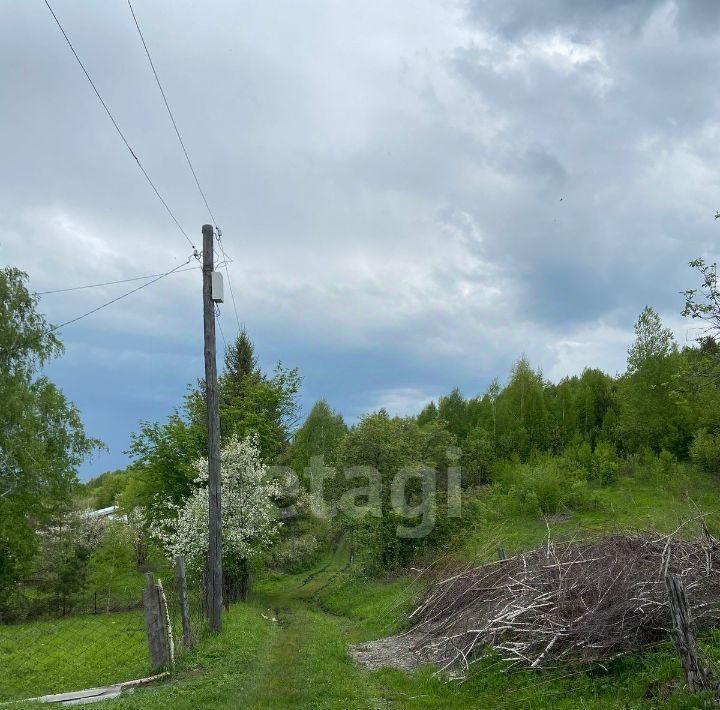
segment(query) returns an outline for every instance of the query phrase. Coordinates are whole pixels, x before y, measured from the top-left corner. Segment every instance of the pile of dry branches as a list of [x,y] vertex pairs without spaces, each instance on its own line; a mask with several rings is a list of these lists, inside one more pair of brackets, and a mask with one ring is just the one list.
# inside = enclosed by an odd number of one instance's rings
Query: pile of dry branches
[[433,584],[419,607],[410,615],[414,626],[408,635],[417,654],[446,668],[466,667],[490,646],[507,660],[534,668],[581,662],[601,662],[623,653],[639,651],[668,638],[667,630],[671,624],[664,578],[668,572],[682,577],[696,625],[703,627],[720,621],[720,546],[706,531],[701,541],[685,542],[672,536],[615,535],[596,542],[552,544],[526,554],[469,569]]

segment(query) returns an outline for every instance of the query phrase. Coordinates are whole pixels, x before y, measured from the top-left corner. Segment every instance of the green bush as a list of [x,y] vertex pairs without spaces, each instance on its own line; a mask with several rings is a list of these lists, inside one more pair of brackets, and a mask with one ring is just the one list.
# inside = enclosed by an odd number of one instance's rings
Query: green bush
[[664,449],[658,454],[657,465],[657,471],[661,481],[671,481],[675,476],[677,472],[677,459],[672,453]]
[[[453,516],[448,509],[448,498],[445,491],[437,491],[427,502],[427,508],[416,518],[402,516],[392,509],[385,509],[381,517],[368,515],[354,522],[350,529],[345,522],[346,530],[351,529],[353,548],[358,566],[371,576],[383,573],[394,568],[404,567],[411,563],[419,552],[439,547],[446,543],[455,535],[459,534],[477,515],[478,508],[477,501],[471,497],[462,501],[461,517]],[[405,534],[399,534],[400,529],[406,530]]]
[[561,458],[562,464],[566,469],[585,472],[584,476],[589,478],[593,463],[593,454],[592,449],[589,443],[585,441],[578,441],[568,446]]
[[621,476],[632,477],[639,476],[642,468],[642,463],[640,454],[636,452],[635,453],[623,455],[619,460],[619,464],[618,475]]
[[702,429],[696,433],[690,448],[690,457],[692,462],[702,470],[708,473],[716,473],[720,472],[720,433],[713,435],[709,433],[706,430]]
[[130,598],[140,599],[144,583],[143,575],[138,572],[136,561],[135,534],[128,524],[121,521],[109,521],[103,533],[99,544],[90,556],[87,567],[87,590],[96,595],[100,607],[109,612],[119,604]]
[[598,482],[603,485],[609,484],[617,480],[619,467],[619,460],[615,448],[612,444],[604,442],[599,442],[593,451],[590,463],[590,479]]
[[684,471],[679,465],[674,455],[670,452],[664,449],[658,454],[647,448],[641,451],[639,455],[633,458],[635,475],[655,485],[666,487],[681,483],[685,477]]
[[603,485],[607,485],[617,480],[620,463],[614,446],[606,442],[599,442],[593,450],[588,442],[579,442],[568,447],[558,462],[573,479],[585,479]]
[[509,486],[506,498],[506,506],[507,512],[550,515],[566,510],[580,510],[596,508],[598,504],[598,498],[589,488],[581,470],[575,469],[576,475],[570,475],[568,468],[557,461],[549,459],[541,463],[516,467],[513,481]]
[[315,535],[309,533],[298,536],[294,539],[288,538],[281,541],[273,550],[271,564],[275,568],[292,573],[300,572],[313,564],[317,559],[321,551],[320,543]]

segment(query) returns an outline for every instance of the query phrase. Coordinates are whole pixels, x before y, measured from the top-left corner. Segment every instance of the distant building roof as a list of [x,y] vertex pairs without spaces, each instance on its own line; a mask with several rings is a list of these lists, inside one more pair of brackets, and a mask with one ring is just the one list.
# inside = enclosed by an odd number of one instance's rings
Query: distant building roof
[[83,515],[88,518],[94,518],[115,517],[114,513],[115,514],[118,510],[118,506],[111,506],[97,510],[91,511],[85,511]]

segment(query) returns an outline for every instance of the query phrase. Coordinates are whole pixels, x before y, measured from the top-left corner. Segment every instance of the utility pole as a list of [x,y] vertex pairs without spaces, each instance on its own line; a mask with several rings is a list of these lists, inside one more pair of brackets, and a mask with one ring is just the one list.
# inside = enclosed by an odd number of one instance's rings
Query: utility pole
[[209,539],[207,569],[207,594],[209,627],[214,633],[222,630],[222,555],[221,532],[221,497],[219,443],[219,420],[217,382],[216,342],[215,323],[215,307],[213,298],[214,246],[214,227],[205,223],[202,228],[203,242],[203,299],[204,333],[205,388],[208,425],[208,445]]

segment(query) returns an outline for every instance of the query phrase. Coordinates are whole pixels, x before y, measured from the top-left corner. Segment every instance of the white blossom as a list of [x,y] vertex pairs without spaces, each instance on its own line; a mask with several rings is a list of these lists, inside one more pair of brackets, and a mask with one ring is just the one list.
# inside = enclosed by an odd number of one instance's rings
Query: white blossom
[[[279,495],[278,483],[270,479],[268,467],[261,461],[256,439],[249,437],[243,440],[234,438],[224,445],[220,453],[221,483],[221,511],[223,555],[240,559],[250,559],[271,545],[281,526],[273,499]],[[164,516],[149,522],[150,531],[159,542],[170,559],[182,554],[189,565],[201,570],[208,550],[208,464],[205,458],[194,463],[197,472],[195,492],[180,506],[168,501],[161,507],[165,512]]]

